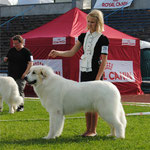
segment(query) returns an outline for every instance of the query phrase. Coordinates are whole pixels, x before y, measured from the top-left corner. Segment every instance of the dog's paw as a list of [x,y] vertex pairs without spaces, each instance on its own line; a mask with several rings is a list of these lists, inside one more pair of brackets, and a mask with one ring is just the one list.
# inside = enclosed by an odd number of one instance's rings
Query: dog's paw
[[41,138],[47,140],[51,139],[55,139],[55,137],[51,137],[48,136]]
[[9,111],[10,114],[14,114],[14,111]]
[[107,137],[114,137],[116,135],[108,134]]
[[114,138],[118,139],[125,139],[125,137],[124,136],[121,136],[117,137]]

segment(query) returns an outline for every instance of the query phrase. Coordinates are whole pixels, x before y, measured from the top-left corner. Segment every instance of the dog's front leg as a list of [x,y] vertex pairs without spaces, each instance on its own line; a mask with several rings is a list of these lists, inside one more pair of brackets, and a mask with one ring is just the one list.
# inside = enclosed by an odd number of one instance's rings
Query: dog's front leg
[[9,105],[9,113],[13,114],[14,112],[13,106],[10,104]]
[[17,109],[17,105],[13,105],[13,107],[14,113]]
[[50,117],[49,128],[49,132],[47,136],[42,139],[53,139],[61,135],[63,129],[64,123],[64,115],[63,117],[62,113],[59,113],[58,111],[56,112],[50,113]]
[[111,125],[110,124],[111,132],[111,133],[107,135],[108,137],[115,136],[116,136],[116,132],[115,128]]

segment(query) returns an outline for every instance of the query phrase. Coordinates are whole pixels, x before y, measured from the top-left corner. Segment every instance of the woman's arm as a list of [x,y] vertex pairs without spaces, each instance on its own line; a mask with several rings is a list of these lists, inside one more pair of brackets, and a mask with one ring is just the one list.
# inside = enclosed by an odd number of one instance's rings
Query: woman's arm
[[33,62],[31,61],[29,61],[26,69],[21,78],[21,79],[25,79],[23,78],[28,74],[30,69],[33,64]]
[[104,72],[107,62],[107,58],[108,56],[103,54],[101,55],[102,61],[99,68],[96,78],[96,80],[100,80]]
[[74,56],[77,51],[81,48],[82,44],[78,41],[77,42],[73,47],[71,50],[64,51],[52,50],[51,51],[48,55],[48,57],[50,57],[54,58],[58,56],[65,57],[70,57]]

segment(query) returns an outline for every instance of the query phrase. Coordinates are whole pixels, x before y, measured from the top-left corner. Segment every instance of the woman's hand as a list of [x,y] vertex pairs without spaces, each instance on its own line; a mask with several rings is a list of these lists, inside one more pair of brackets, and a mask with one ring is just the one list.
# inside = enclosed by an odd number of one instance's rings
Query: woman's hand
[[50,57],[54,58],[58,56],[59,56],[59,51],[55,50],[51,50],[51,51],[48,55],[48,57]]
[[50,57],[54,58],[58,56],[63,57],[70,57],[74,56],[77,51],[81,48],[82,45],[78,40],[75,45],[74,44],[73,48],[70,49],[72,50],[66,50],[60,51],[52,49],[54,50],[50,50],[52,51],[48,54],[48,57]]
[[101,76],[96,76],[96,79],[94,80],[100,80],[101,78]]
[[8,61],[8,57],[4,57],[3,61],[6,62]]

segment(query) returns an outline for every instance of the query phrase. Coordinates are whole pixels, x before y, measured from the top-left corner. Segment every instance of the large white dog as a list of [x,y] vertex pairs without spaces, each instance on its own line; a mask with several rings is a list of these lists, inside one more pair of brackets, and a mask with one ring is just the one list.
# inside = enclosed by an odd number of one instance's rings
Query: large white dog
[[19,105],[23,104],[24,102],[22,97],[20,96],[17,83],[15,81],[12,77],[4,77],[0,76],[0,112],[4,111],[3,110],[3,101],[5,101],[9,106],[9,111],[10,113],[14,113]]
[[71,80],[66,79],[54,73],[50,67],[44,66],[32,66],[29,73],[26,78],[27,82],[30,84],[32,84],[36,93],[39,97],[43,106],[44,106],[49,113],[50,117],[50,129],[48,135],[43,139],[48,139],[55,138],[60,136],[62,132],[64,124],[64,115],[74,113],[79,111],[90,112],[96,112],[110,125],[111,129],[111,136],[115,136],[118,138],[125,138],[126,119],[125,115],[120,99],[121,99],[120,94],[116,86],[109,82],[105,81],[99,81],[83,82],[79,83]]

